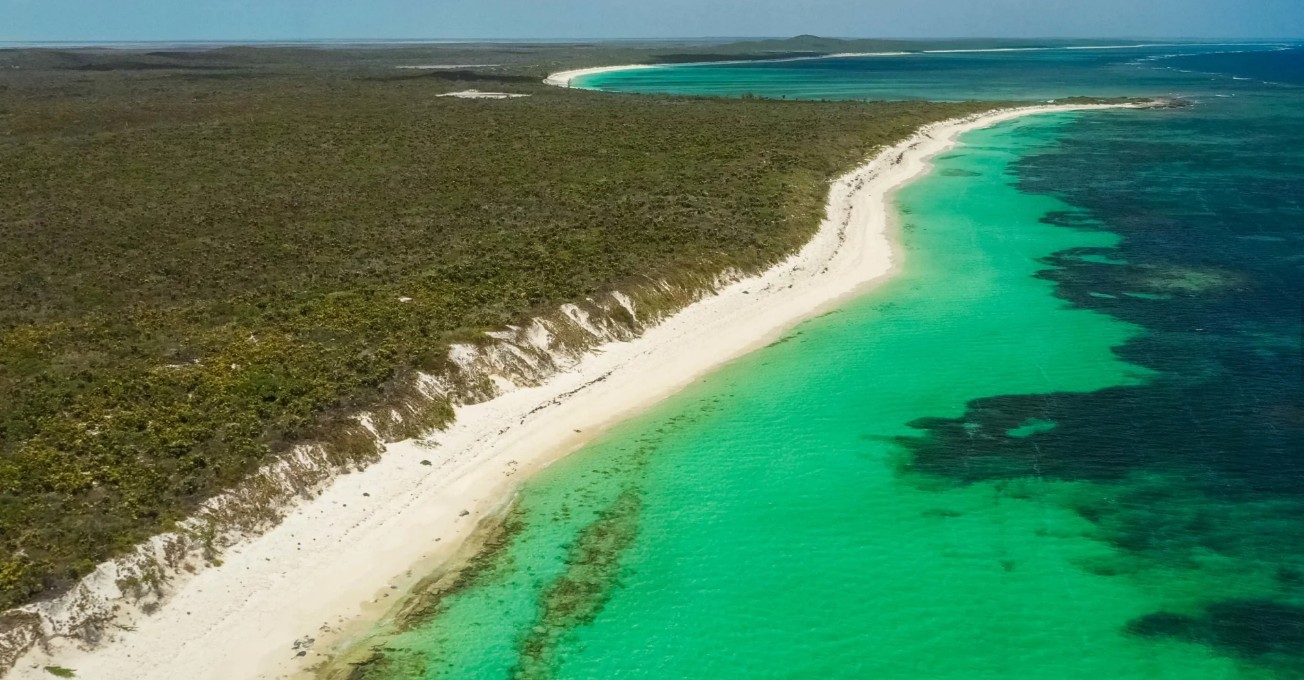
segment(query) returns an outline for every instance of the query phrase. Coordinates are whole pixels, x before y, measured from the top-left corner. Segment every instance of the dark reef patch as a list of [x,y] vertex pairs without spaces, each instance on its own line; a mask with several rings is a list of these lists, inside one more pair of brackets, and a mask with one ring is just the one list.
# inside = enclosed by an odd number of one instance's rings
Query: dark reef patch
[[518,663],[511,677],[523,679],[540,679],[553,677],[555,651],[569,631],[592,622],[602,610],[619,583],[620,555],[632,545],[637,535],[642,502],[637,491],[628,488],[592,523],[581,532],[567,558],[565,571],[547,587],[541,599],[541,612],[538,620],[520,643]]
[[395,617],[396,628],[403,631],[412,630],[432,620],[442,611],[447,600],[455,595],[476,585],[489,577],[493,568],[499,566],[514,538],[526,528],[525,514],[518,506],[512,508],[502,521],[485,528],[478,543],[478,551],[465,565],[454,571],[429,577],[419,585]]
[[428,654],[418,650],[387,644],[386,637],[393,632],[411,631],[428,623],[444,611],[449,601],[458,594],[491,578],[495,568],[504,564],[506,550],[526,526],[520,506],[513,506],[501,521],[483,526],[472,542],[478,549],[473,557],[458,569],[429,576],[416,586],[393,615],[384,634],[370,647],[352,652],[334,661],[320,677],[342,680],[367,680],[375,678],[389,680],[424,677],[432,660]]
[[1209,646],[1238,657],[1268,663],[1274,666],[1304,671],[1304,607],[1265,600],[1227,600],[1209,605],[1199,616],[1162,612],[1139,617],[1127,625],[1128,632],[1143,637],[1166,637]]
[[[1170,112],[1081,117],[1069,124],[1059,144],[1017,162],[1015,175],[1020,191],[1057,197],[1075,208],[1047,214],[1042,221],[1053,226],[1114,232],[1122,237],[1116,248],[1069,249],[1046,258],[1038,278],[1055,283],[1055,294],[1075,307],[1104,313],[1140,327],[1143,333],[1114,350],[1121,359],[1150,373],[1145,383],[1085,393],[1004,395],[974,400],[959,418],[921,418],[910,423],[920,434],[895,440],[906,451],[904,470],[963,484],[1031,477],[1091,483],[1094,491],[1048,496],[1096,525],[1095,534],[1120,550],[1116,559],[1084,562],[1079,566],[1099,575],[1128,578],[1157,567],[1201,572],[1203,579],[1236,578],[1236,599],[1211,591],[1197,614],[1158,611],[1133,620],[1126,629],[1138,637],[1180,639],[1299,678],[1304,669],[1304,449],[1304,257],[1299,249],[1299,225],[1304,223],[1303,117],[1291,102],[1264,99]],[[1019,437],[1017,427],[1036,420],[1056,424]]]

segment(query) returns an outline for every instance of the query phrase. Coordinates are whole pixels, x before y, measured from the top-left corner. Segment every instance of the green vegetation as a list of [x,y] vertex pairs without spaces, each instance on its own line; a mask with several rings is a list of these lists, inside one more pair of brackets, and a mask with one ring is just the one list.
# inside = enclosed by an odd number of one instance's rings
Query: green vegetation
[[[463,47],[358,51],[231,48],[212,52],[0,51],[0,405],[0,608],[59,591],[99,563],[176,522],[298,441],[327,441],[339,464],[364,461],[377,453],[351,416],[376,405],[410,403],[416,371],[444,371],[448,345],[576,300],[661,279],[684,280],[734,267],[754,272],[800,246],[817,228],[829,179],[926,122],[991,108],[982,104],[834,104],[615,96],[547,88],[534,82],[543,70],[602,57],[596,47],[533,47],[521,50]],[[472,101],[435,97],[469,83],[534,95],[511,101]],[[396,437],[448,422],[449,404],[434,404],[389,433]],[[504,63],[503,67],[399,72],[394,63]],[[629,47],[611,51],[612,61],[643,49]]]
[[57,677],[64,678],[72,678],[76,676],[75,672],[73,670],[57,666],[45,666],[44,670],[48,673]]

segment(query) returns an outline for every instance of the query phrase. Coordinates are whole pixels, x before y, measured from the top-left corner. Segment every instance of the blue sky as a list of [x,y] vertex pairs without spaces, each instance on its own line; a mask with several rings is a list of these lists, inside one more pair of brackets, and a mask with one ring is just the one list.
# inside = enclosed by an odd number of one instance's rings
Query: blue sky
[[0,41],[219,40],[342,39],[581,38],[824,35],[866,37],[1229,37],[1304,38],[1304,0],[544,0],[0,0]]

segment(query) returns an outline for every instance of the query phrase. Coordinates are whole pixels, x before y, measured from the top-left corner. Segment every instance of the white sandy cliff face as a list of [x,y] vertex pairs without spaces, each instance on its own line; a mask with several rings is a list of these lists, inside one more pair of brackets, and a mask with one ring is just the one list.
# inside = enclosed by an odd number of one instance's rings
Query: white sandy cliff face
[[[131,596],[131,559],[104,564],[66,597],[20,609],[8,634],[0,627],[0,651],[40,640],[15,664],[10,677],[47,680],[43,666],[62,666],[94,680],[271,678],[288,676],[317,661],[347,639],[338,632],[351,622],[373,620],[415,580],[451,559],[478,523],[506,506],[521,481],[616,422],[668,396],[724,362],[770,342],[793,325],[884,279],[900,261],[892,243],[892,191],[926,172],[931,158],[951,147],[961,133],[1033,113],[1102,107],[1088,106],[1038,106],[996,112],[929,126],[832,183],[825,221],[804,249],[761,275],[748,278],[724,275],[714,282],[715,291],[663,320],[640,309],[638,297],[619,294],[580,305],[567,305],[550,318],[497,333],[484,347],[456,346],[449,353],[464,380],[478,381],[485,401],[458,406],[454,425],[423,440],[390,444],[379,461],[362,470],[334,478],[286,509],[280,522],[263,533],[238,540],[222,552],[219,565],[174,569],[158,575],[162,584],[139,600]],[[428,376],[421,388],[436,395],[454,389],[445,377]],[[143,547],[149,553],[168,551],[166,535]],[[310,452],[302,452],[304,465],[315,464]],[[555,76],[561,85],[577,74]]]

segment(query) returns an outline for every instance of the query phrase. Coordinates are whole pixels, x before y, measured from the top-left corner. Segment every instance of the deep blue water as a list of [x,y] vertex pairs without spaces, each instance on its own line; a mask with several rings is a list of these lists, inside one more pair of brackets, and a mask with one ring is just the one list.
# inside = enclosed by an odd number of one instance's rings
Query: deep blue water
[[[1304,677],[1304,78],[1304,48],[1291,45],[1237,46],[939,54],[841,59],[617,73],[592,80],[601,89],[800,98],[1047,99],[1076,95],[1163,95],[1183,97],[1188,108],[1117,115],[1081,115],[1064,128],[1057,142],[1020,159],[1010,180],[1024,193],[1053,196],[1073,207],[1048,216],[1046,222],[1120,235],[1117,247],[1070,249],[1047,257],[1040,277],[1052,281],[1065,304],[1103,312],[1147,330],[1114,350],[1121,358],[1157,371],[1153,381],[1086,393],[1009,394],[973,400],[961,417],[923,417],[911,424],[925,436],[900,440],[910,453],[906,468],[960,484],[1036,478],[1087,482],[1100,491],[1064,501],[1098,527],[1099,535],[1136,559],[1107,569],[1143,573],[1199,569],[1211,575],[1206,596],[1181,610],[1156,610],[1129,622],[1129,634],[1205,646],[1289,677]],[[1055,425],[1026,437],[994,436],[1031,421]],[[1264,584],[1252,597],[1224,595],[1249,582]]]

